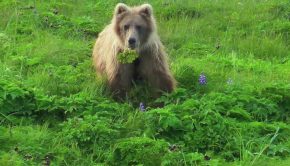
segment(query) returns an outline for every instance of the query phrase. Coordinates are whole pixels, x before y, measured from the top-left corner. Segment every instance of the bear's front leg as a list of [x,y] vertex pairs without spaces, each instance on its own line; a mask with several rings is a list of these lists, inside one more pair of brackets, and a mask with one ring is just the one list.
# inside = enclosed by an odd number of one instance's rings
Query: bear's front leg
[[108,81],[110,90],[113,94],[113,97],[117,99],[125,99],[131,87],[131,83],[133,75],[133,72],[132,65],[128,65],[124,64],[126,65],[119,65],[117,68],[113,69],[109,69],[111,70],[107,71],[108,75]]
[[152,70],[152,73],[150,74],[148,73],[147,79],[150,85],[158,91],[168,92],[169,93],[173,91],[175,87],[175,81],[171,74],[166,71],[162,70]]
[[139,70],[141,74],[149,84],[151,86],[155,89],[156,93],[155,95],[158,96],[160,96],[162,92],[168,92],[168,93],[172,92],[175,88],[176,81],[170,72],[169,68],[166,61],[157,61],[153,59],[149,59],[144,58],[143,61],[141,59],[141,64]]

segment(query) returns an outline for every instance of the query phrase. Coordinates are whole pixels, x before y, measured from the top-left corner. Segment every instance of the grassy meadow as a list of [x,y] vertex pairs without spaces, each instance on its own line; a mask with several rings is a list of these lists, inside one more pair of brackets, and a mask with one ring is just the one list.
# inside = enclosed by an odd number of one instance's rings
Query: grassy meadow
[[[0,166],[40,165],[49,166],[98,166],[102,165],[187,166],[195,165],[225,166],[229,165],[242,166],[286,166],[290,164],[290,0],[147,0],[153,6],[158,25],[158,32],[169,56],[171,69],[178,83],[176,91],[156,99],[151,98],[148,88],[137,84],[125,102],[118,102],[113,100],[103,80],[97,78],[92,65],[92,49],[97,35],[111,20],[114,7],[120,1],[114,0],[46,0],[25,0],[0,0]],[[138,0],[122,0],[129,5],[138,5],[145,2]],[[206,79],[206,84],[200,84],[200,76]],[[144,103],[146,110],[140,110],[139,103]],[[153,107],[157,102],[165,106],[160,108]]]

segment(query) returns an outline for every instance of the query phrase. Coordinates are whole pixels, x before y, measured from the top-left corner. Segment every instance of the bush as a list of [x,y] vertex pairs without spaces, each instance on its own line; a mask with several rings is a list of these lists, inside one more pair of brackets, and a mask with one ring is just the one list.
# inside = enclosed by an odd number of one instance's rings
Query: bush
[[105,149],[109,148],[112,143],[119,137],[120,132],[111,126],[115,125],[109,122],[111,121],[108,119],[96,116],[95,116],[88,115],[83,118],[78,118],[68,119],[68,121],[62,124],[62,135],[68,143],[71,142],[76,142],[80,147],[85,148],[92,150],[92,144],[96,144],[98,146],[103,149]]
[[167,143],[161,140],[154,140],[144,137],[131,137],[133,138],[128,138],[120,140],[118,142],[115,146],[113,155],[112,164],[113,165],[136,165],[141,164],[145,166],[156,165],[160,165],[162,161],[162,158],[167,151],[168,147]]

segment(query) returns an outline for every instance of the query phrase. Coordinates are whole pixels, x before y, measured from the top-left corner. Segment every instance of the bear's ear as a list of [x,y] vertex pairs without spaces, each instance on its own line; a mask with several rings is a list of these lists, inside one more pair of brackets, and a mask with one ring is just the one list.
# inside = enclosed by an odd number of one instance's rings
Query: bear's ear
[[144,15],[148,17],[150,17],[153,13],[153,9],[151,5],[149,4],[143,4],[140,8],[140,14]]
[[125,12],[129,11],[129,8],[126,4],[122,3],[118,3],[115,8],[115,10],[114,14],[117,16],[124,13]]

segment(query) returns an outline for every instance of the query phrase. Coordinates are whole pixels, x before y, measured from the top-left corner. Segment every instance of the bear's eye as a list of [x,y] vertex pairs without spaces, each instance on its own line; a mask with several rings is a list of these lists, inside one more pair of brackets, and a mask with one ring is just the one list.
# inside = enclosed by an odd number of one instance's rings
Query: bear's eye
[[142,29],[142,26],[140,25],[136,25],[136,28],[138,31]]
[[129,29],[129,25],[124,25],[124,30],[128,30]]

